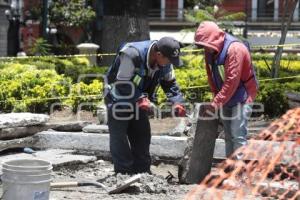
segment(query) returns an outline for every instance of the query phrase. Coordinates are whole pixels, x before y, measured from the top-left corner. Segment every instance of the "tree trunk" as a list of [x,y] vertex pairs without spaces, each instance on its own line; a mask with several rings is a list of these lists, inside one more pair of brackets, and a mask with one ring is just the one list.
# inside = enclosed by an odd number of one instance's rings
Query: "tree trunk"
[[[279,45],[283,45],[285,42],[286,36],[292,21],[294,12],[297,4],[298,2],[298,0],[286,0],[285,2],[285,6],[283,15],[282,19],[282,23],[281,27],[282,27],[281,33],[281,37],[279,43]],[[279,72],[280,62],[283,50],[283,48],[282,46],[278,46],[276,52],[272,65],[272,76],[273,78],[277,78],[279,76]],[[288,12],[288,21],[286,21],[286,15]],[[291,3],[288,2],[292,1],[291,2]]]
[[[127,16],[104,16],[103,20],[104,26],[103,33],[100,46],[101,52],[108,53],[116,52],[117,49],[122,43],[134,41],[147,40],[149,39],[149,32],[148,23],[147,19],[133,17]],[[111,56],[104,56],[101,62],[105,65],[109,65],[112,61],[113,57]]]
[[[122,1],[114,0],[108,1],[102,1],[103,13],[101,27],[101,34],[95,35],[94,41],[100,45],[101,53],[115,53],[117,49],[122,43],[134,41],[147,40],[149,39],[149,29],[147,16],[148,10],[148,1],[144,0],[126,0]],[[101,65],[108,65],[112,62],[113,56],[104,56],[101,60]]]

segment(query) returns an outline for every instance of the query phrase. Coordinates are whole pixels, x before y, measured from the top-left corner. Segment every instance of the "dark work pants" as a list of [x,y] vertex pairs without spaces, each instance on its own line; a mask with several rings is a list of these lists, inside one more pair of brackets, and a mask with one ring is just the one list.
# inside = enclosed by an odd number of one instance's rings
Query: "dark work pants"
[[113,111],[109,108],[108,117],[108,123],[110,135],[110,151],[113,159],[114,169],[116,173],[128,173],[130,174],[135,173],[150,172],[151,159],[149,151],[151,136],[151,132],[150,125],[147,112],[140,110],[134,113],[130,113],[133,117],[133,119],[116,119],[113,115]]

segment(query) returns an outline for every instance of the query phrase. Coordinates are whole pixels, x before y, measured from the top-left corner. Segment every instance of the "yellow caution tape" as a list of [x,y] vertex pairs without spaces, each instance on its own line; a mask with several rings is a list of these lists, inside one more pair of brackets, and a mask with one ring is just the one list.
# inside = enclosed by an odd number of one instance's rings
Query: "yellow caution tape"
[[98,57],[107,56],[112,56],[117,55],[114,53],[104,53],[100,54],[84,54],[68,55],[53,55],[37,56],[30,56],[14,57],[0,57],[0,60],[7,60],[24,59],[29,59],[46,58],[65,58],[82,57],[90,57],[94,56]]
[[[44,98],[38,98],[26,99],[27,102],[28,101],[37,101],[54,100],[58,100],[74,98],[89,98],[102,99],[103,97],[103,95],[85,95],[87,96],[82,95],[80,96],[70,96],[62,97]],[[292,79],[296,78],[300,78],[300,75],[296,76],[292,76],[286,77],[276,78],[262,79],[258,81],[260,82],[275,81],[279,80]],[[180,88],[183,90],[193,89],[200,88],[205,88],[210,86],[208,85],[203,85],[199,86],[195,86],[187,87]],[[25,101],[26,100],[22,99],[20,100],[10,100],[12,101],[21,102]],[[5,103],[9,102],[6,100],[2,100],[4,101],[0,101],[0,103]]]
[[[58,100],[74,98],[89,98],[102,99],[103,95],[83,95],[81,96],[72,96],[60,97],[44,98],[38,98],[26,99],[26,101],[39,101]],[[20,99],[22,100],[4,100],[0,101],[0,103],[6,103],[10,101],[21,102],[25,101],[25,99]]]
[[[263,79],[259,80],[259,82],[263,82],[274,81],[282,80],[291,79],[300,78],[300,75],[296,76],[291,76],[287,77],[275,78]],[[195,86],[180,88],[183,90],[189,89],[204,88],[209,87],[209,85],[203,85],[199,86]]]
[[[45,58],[63,58],[82,57],[90,57],[94,56],[98,57],[107,56],[114,56],[117,54],[115,53],[101,53],[97,54],[85,54],[67,55],[54,55],[36,56],[31,56],[13,57],[0,57],[0,60],[9,60],[22,59],[26,59]],[[266,45],[252,46],[251,48],[257,49],[264,48],[284,47],[300,46],[300,43],[295,43],[291,44],[275,45]],[[201,52],[204,50],[202,49],[182,49],[181,52],[191,53],[196,52]]]

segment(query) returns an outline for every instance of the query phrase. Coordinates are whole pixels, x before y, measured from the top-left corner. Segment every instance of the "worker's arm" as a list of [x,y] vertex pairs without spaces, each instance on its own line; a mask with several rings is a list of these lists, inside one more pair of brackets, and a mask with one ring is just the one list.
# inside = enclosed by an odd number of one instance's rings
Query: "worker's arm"
[[184,99],[179,87],[176,81],[175,74],[174,70],[172,65],[166,70],[169,70],[165,73],[164,77],[161,78],[160,83],[161,86],[167,97],[170,102],[175,103],[184,103]]
[[232,44],[228,50],[228,54],[225,63],[225,80],[221,89],[214,98],[212,104],[215,108],[219,108],[227,103],[232,97],[236,91],[240,83],[241,79],[241,75],[244,62],[244,58],[245,56],[241,51],[241,50],[238,45],[236,45]]
[[216,96],[218,92],[214,83],[212,79],[212,75],[211,68],[209,65],[209,60],[211,59],[207,52],[205,52],[205,63],[207,75],[207,80],[212,93],[213,93],[213,97],[215,97]]
[[114,83],[113,90],[113,95],[118,102],[136,102],[138,98],[142,95],[142,92],[137,87],[133,81],[132,81],[135,75],[135,66],[132,59],[128,54],[124,53],[121,52],[119,56],[120,56],[120,63],[119,68],[116,79],[118,80]]
[[130,81],[132,77],[134,74],[134,70],[135,68],[133,62],[129,56],[123,53],[121,53],[119,57],[120,57],[120,64],[119,69],[117,75],[117,80],[120,81]]

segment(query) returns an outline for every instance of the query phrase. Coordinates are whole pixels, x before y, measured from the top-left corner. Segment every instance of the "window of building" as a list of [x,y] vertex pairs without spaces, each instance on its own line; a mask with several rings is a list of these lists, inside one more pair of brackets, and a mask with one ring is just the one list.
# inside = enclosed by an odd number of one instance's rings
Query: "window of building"
[[274,16],[274,0],[259,0],[258,3],[258,18],[266,20],[272,20]]

